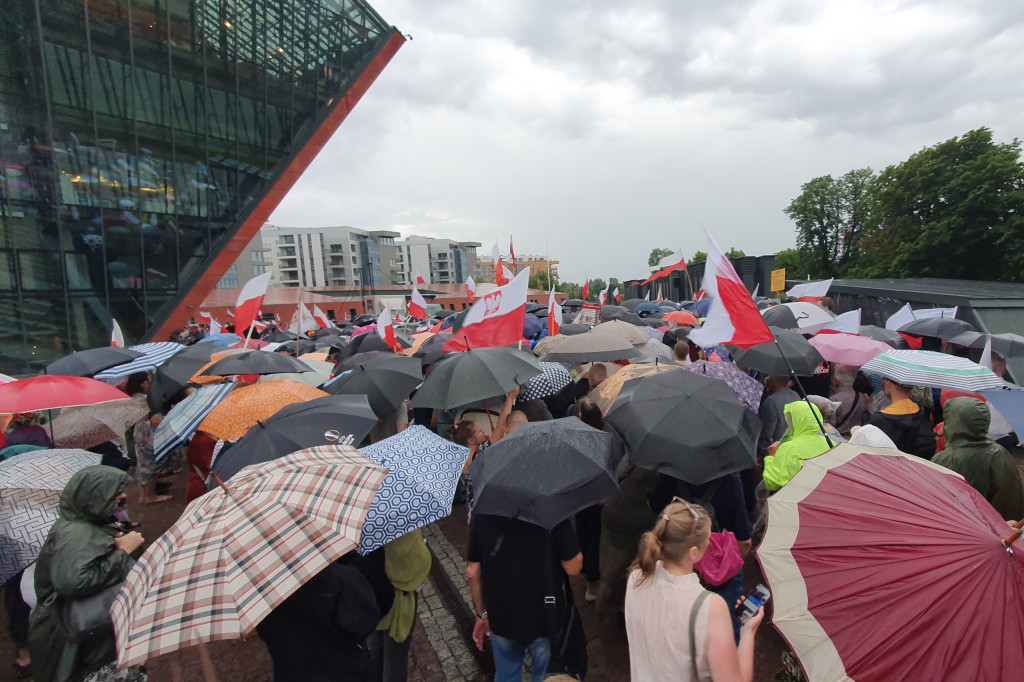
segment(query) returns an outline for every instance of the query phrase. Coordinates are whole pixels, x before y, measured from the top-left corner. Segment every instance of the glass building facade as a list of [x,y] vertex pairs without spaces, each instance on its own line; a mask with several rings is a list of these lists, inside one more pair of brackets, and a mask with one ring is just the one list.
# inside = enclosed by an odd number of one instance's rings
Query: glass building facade
[[361,0],[8,0],[0,13],[0,312],[0,373],[28,373],[71,351],[109,344],[111,320],[116,319],[128,339],[143,339],[164,320],[232,237],[395,31]]

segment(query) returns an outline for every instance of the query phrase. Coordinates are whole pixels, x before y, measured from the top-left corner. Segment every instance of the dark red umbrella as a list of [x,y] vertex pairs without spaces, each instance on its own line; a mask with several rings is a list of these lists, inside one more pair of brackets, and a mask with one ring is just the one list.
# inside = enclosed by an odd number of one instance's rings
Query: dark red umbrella
[[808,680],[971,680],[976,682],[1018,679],[1024,659],[1024,542],[1013,538],[1008,549],[1003,542],[1012,532],[998,512],[960,476],[936,464],[892,450],[871,450],[842,444],[827,453],[803,462],[803,469],[768,502],[768,527],[757,554],[773,595],[773,623],[798,655]]
[[116,400],[128,400],[129,396],[117,389],[97,380],[83,377],[56,375],[42,375],[13,382],[0,386],[0,414],[12,414],[67,407],[89,405]]

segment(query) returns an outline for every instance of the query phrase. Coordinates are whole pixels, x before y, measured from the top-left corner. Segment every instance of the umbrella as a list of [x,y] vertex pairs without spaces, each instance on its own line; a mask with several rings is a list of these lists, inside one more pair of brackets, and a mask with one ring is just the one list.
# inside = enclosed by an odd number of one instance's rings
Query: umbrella
[[785,329],[794,329],[798,327],[796,316],[790,308],[782,305],[778,305],[761,310],[762,316],[767,324]]
[[908,347],[906,340],[899,333],[885,328],[872,325],[861,325],[859,332],[860,336],[877,340],[897,349],[907,349]]
[[[339,356],[343,358],[347,358],[362,352],[377,350],[393,352],[391,348],[387,346],[386,342],[375,332],[368,332],[353,337],[348,345],[339,351]],[[396,333],[396,339],[403,348],[410,348],[413,344],[412,339],[401,333]]]
[[711,300],[707,298],[704,298],[699,301],[695,302],[693,310],[698,317],[706,317],[710,308]]
[[904,325],[897,330],[902,333],[944,339],[948,339],[967,331],[975,331],[974,326],[965,321],[954,318],[939,317],[935,318],[916,319]]
[[311,386],[318,387],[326,381],[330,379],[335,367],[334,362],[324,361],[307,360],[303,362],[309,367],[309,371],[298,373],[293,373],[289,372],[263,375],[259,377],[258,382],[265,382],[285,379],[294,381]]
[[674,352],[667,346],[659,340],[649,337],[644,345],[639,348],[641,355],[644,360],[649,360],[658,359],[670,361],[674,361]]
[[476,458],[470,468],[475,497],[474,514],[485,514],[518,519],[550,529],[582,509],[620,495],[615,470],[622,457],[622,444],[614,435],[588,426],[575,417],[547,421],[523,424],[488,450],[485,456]]
[[[754,369],[771,376],[789,376],[789,366],[786,361],[792,366],[797,376],[813,376],[824,360],[818,350],[807,341],[801,334],[772,327],[770,328],[778,342],[778,346],[772,342],[758,344],[748,349],[736,348],[732,350],[733,360],[740,366]],[[785,356],[780,353],[779,345]]]
[[649,314],[657,314],[662,312],[659,306],[648,301],[644,301],[633,307],[633,312],[642,315],[646,313]]
[[637,358],[641,356],[632,344],[612,334],[604,333],[597,333],[593,330],[584,334],[573,336],[563,337],[556,347],[542,358],[546,361],[557,362],[571,362],[580,363]]
[[208,376],[259,375],[282,373],[297,373],[314,371],[300,360],[283,354],[253,351],[228,356],[215,362],[201,374]]
[[329,564],[356,547],[369,504],[386,473],[349,446],[321,446],[244,470],[227,485],[227,491],[218,488],[192,502],[174,525],[147,549],[125,580],[111,608],[120,667],[143,663],[149,658],[203,642],[241,637],[251,632],[268,613]]
[[305,361],[326,362],[328,359],[329,353],[318,351],[310,353],[307,353],[299,357],[298,360]]
[[315,351],[321,351],[324,349],[343,349],[348,343],[348,337],[330,336],[325,338],[319,339],[314,342]]
[[1011,333],[996,334],[988,335],[983,333],[967,331],[946,340],[948,342],[973,348],[984,348],[990,335],[992,345],[991,350],[1004,358],[1014,358],[1024,356],[1024,336]]
[[248,429],[259,421],[265,421],[284,407],[291,404],[315,399],[327,395],[324,391],[288,380],[280,380],[246,386],[235,389],[211,411],[199,425],[198,430],[206,431],[216,438],[224,440],[236,440],[244,436]]
[[594,400],[605,416],[619,395],[625,383],[629,380],[665,372],[681,371],[683,366],[676,363],[655,362],[648,364],[628,364],[590,391],[589,397]]
[[129,399],[125,393],[100,381],[85,377],[58,375],[42,375],[0,385],[0,414],[14,414],[67,407],[73,407]]
[[979,391],[978,394],[983,398],[1011,424],[1015,433],[1024,435],[1024,389],[1005,384],[1002,388],[996,388]]
[[232,382],[202,386],[173,407],[159,425],[154,434],[154,457],[159,462],[176,447],[190,441],[202,420],[238,385]]
[[581,299],[567,299],[562,305],[565,307],[582,307],[586,302]]
[[432,365],[441,360],[445,355],[443,348],[444,344],[451,338],[451,333],[439,333],[424,341],[412,355],[419,358],[424,366]]
[[815,335],[808,342],[817,349],[826,361],[840,363],[857,367],[861,366],[876,356],[892,349],[886,343],[867,337],[841,333],[835,334],[828,333]]
[[129,349],[143,354],[142,356],[124,364],[112,367],[95,374],[94,378],[99,380],[118,379],[125,378],[136,373],[153,371],[164,363],[177,353],[185,349],[184,345],[172,342],[155,342],[130,347]]
[[568,386],[574,382],[567,369],[556,363],[540,362],[542,372],[530,379],[522,389],[517,398],[517,402],[524,402],[556,395]]
[[523,333],[523,337],[531,337],[540,332],[544,327],[540,320],[536,316],[529,315],[524,316]]
[[559,327],[559,334],[566,336],[570,336],[582,334],[587,332],[591,329],[585,325],[579,324],[566,324]]
[[967,359],[931,351],[911,350],[888,350],[863,365],[862,371],[893,380],[902,385],[952,389],[965,392],[974,392],[989,388],[1001,388],[1005,383],[989,369]]
[[275,353],[288,353],[295,354],[296,352],[300,355],[308,353],[315,352],[316,348],[316,342],[306,339],[298,339],[284,342],[274,350]]
[[568,337],[560,334],[546,336],[539,340],[533,349],[533,353],[537,356],[543,356],[549,353],[563,340]]
[[313,334],[312,338],[315,340],[319,340],[332,337],[333,336],[339,336],[343,334],[343,330],[333,327],[317,329]]
[[598,334],[609,334],[626,341],[635,347],[641,347],[646,344],[650,337],[641,331],[640,328],[630,323],[619,320],[606,321],[594,327],[591,333]]
[[469,455],[469,450],[433,433],[424,426],[414,425],[401,433],[359,450],[372,462],[386,468],[388,472],[371,504],[364,524],[358,552],[366,554],[405,534],[448,516],[451,512],[454,495],[463,466]]
[[378,357],[359,364],[350,372],[331,381],[324,386],[324,390],[333,395],[365,395],[378,419],[383,419],[400,408],[404,401],[423,380],[422,365],[420,359],[397,355]]
[[630,312],[628,309],[622,306],[614,305],[605,305],[600,308],[599,316],[602,321],[612,319],[613,314],[614,315],[622,314]]
[[962,477],[922,459],[891,450],[877,450],[841,445],[823,455],[804,461],[802,470],[768,501],[768,526],[757,554],[774,597],[773,623],[797,654],[809,680],[1004,680],[1017,678],[1024,655],[1024,543],[1016,541],[1008,552],[1002,542],[1010,530],[1003,519]]
[[59,497],[66,484],[77,471],[87,466],[100,464],[101,455],[80,450],[56,450],[46,449],[22,454],[0,462],[0,584],[5,583],[12,577],[35,561],[42,548],[51,525],[58,517]]
[[684,311],[673,311],[662,316],[661,320],[664,322],[670,322],[679,325],[695,326],[699,325],[698,319],[691,313]]
[[100,347],[76,352],[53,362],[46,366],[43,374],[67,376],[90,376],[108,368],[131,361],[142,356],[140,352],[128,349],[109,347]]
[[507,393],[513,389],[524,384],[542,371],[539,361],[530,354],[510,348],[497,347],[474,349],[453,354],[436,364],[433,370],[411,401],[412,407],[432,407],[443,409],[459,407]]
[[287,330],[283,330],[279,329],[262,337],[262,340],[272,343],[281,343],[295,340],[298,336],[296,334]]
[[120,400],[72,409],[64,410],[51,422],[50,431],[54,447],[87,449],[108,441],[122,438],[126,430],[149,415],[149,408],[144,398],[140,395],[138,399]]
[[643,299],[637,298],[633,298],[631,299],[627,299],[618,305],[631,311],[635,310],[637,306],[648,302]]
[[733,472],[751,468],[755,465],[757,441],[761,430],[760,421],[723,381],[682,371],[662,373],[627,381],[607,415],[606,421],[623,440],[631,463],[636,466],[669,474],[694,485],[699,485]]
[[208,335],[198,341],[197,344],[211,344],[215,346],[224,347],[233,346],[241,341],[245,340],[235,334],[229,333],[220,333]]
[[[802,328],[829,324],[833,322],[836,316],[831,312],[824,308],[814,303],[806,302],[789,302],[768,310],[775,310],[780,308],[784,308],[791,311],[795,319],[797,327]],[[765,311],[766,322],[769,311]]]
[[334,376],[338,376],[353,369],[359,365],[367,362],[372,359],[380,357],[394,357],[393,351],[388,350],[386,351],[368,351],[342,360],[335,366]]
[[730,362],[711,362],[699,360],[683,367],[688,371],[725,382],[747,408],[754,413],[758,413],[764,388],[762,384],[742,371],[734,364]]
[[245,467],[270,461],[303,449],[323,445],[350,445],[360,443],[378,421],[365,395],[329,395],[315,400],[288,405],[265,421],[257,422],[244,437],[217,457],[212,470],[223,480],[230,479]]
[[660,322],[656,320],[649,320],[641,317],[635,313],[631,312],[624,312],[622,313],[613,313],[605,322],[618,320],[632,325],[639,326],[657,324]]
[[166,412],[172,398],[186,385],[192,376],[210,361],[211,356],[219,350],[211,344],[191,345],[173,356],[157,369],[151,382],[148,400],[151,408],[160,412]]

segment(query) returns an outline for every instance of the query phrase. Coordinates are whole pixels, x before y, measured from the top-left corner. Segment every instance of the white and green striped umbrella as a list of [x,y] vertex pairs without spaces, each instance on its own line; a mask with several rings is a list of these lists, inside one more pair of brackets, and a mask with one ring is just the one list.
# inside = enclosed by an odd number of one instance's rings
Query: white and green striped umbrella
[[1004,383],[991,370],[967,359],[936,352],[915,350],[889,350],[877,356],[863,365],[862,371],[869,374],[875,374],[895,381],[903,385],[953,389],[966,392],[974,392],[985,389],[1001,387]]

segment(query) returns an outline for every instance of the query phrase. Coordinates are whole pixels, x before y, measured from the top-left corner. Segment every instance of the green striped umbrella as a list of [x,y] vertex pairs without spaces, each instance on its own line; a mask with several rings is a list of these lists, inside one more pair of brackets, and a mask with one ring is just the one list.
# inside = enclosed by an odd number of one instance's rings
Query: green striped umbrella
[[909,350],[889,350],[877,356],[863,365],[862,371],[869,374],[875,374],[895,381],[903,385],[953,389],[966,392],[974,392],[985,389],[1001,387],[1004,383],[991,370],[967,359],[931,351]]

